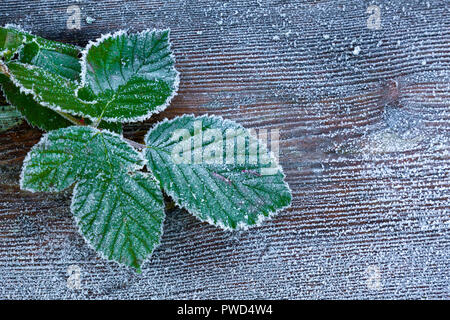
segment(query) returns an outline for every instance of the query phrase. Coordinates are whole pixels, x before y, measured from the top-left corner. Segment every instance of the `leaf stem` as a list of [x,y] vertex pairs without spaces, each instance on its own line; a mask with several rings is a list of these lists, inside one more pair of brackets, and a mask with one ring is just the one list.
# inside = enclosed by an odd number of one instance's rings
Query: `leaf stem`
[[67,113],[60,111],[56,111],[55,109],[55,112],[72,123],[76,125],[83,126],[85,126],[85,124],[80,120]]
[[[58,113],[58,114],[65,118],[69,121],[76,125],[81,126],[87,126],[83,122],[78,119],[77,119],[69,114],[59,111],[54,110]],[[146,145],[138,143],[132,140],[131,140],[124,137],[121,138],[132,146],[137,149],[142,149],[146,148]],[[98,130],[102,131],[101,127],[100,129],[99,127]]]

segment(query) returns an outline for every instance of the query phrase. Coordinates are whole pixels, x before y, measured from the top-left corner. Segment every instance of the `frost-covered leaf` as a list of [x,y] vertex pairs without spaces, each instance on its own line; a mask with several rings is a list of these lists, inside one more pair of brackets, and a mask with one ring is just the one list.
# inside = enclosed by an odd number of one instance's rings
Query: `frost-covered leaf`
[[152,252],[156,245],[158,245],[162,234],[162,227],[165,215],[163,197],[158,185],[152,178],[142,173],[129,174],[125,173],[119,173],[113,177],[100,175],[97,179],[82,180],[75,187],[71,208],[80,231],[89,243],[106,258],[135,268],[139,270],[142,263]]
[[[23,31],[15,27],[0,28],[0,49],[3,47],[8,47],[11,54],[3,58],[11,58],[12,54],[19,53],[19,60],[26,63],[37,66],[66,78],[76,80],[80,79],[81,66],[78,57],[80,51],[78,47],[42,38]],[[14,105],[17,109],[27,120],[31,125],[46,131],[69,126],[72,124],[59,114],[45,107],[38,103],[33,99],[32,95],[21,92],[18,87],[13,84],[9,78],[0,73],[0,85],[5,96],[10,104]]]
[[2,132],[7,130],[19,124],[23,121],[23,119],[20,113],[21,112],[18,112],[14,106],[0,106],[0,132]]
[[65,44],[54,42],[49,43],[35,40],[34,42],[24,44],[20,56],[20,61],[29,64],[41,67],[49,71],[60,75],[72,80],[79,80],[81,73],[81,66],[78,57],[80,51],[78,48]]
[[[5,97],[10,104],[16,107],[19,112],[25,117],[28,123],[45,131],[49,131],[74,125],[70,121],[63,117],[53,110],[43,106],[34,100],[31,94],[26,94],[20,91],[20,89],[13,84],[9,78],[2,74],[0,74],[0,88],[4,94]],[[99,125],[100,128],[107,129],[116,133],[122,133],[122,123],[113,123],[101,121]],[[88,118],[84,121],[88,125],[93,123]]]
[[119,135],[95,129],[91,127],[71,126],[71,127],[55,130],[44,135],[40,142],[33,147],[25,159],[22,171],[21,184],[21,189],[32,191],[61,191],[80,179],[94,179],[100,174],[113,174],[117,171],[129,172],[143,167],[143,157],[138,153],[127,143],[122,140]]
[[74,193],[71,208],[81,232],[89,243],[104,257],[139,269],[141,264],[159,242],[162,231],[162,224],[164,219],[163,200],[162,194],[157,183],[147,174],[135,172],[144,166],[143,156],[135,150],[118,135],[90,127],[75,126],[52,131],[45,135],[37,145],[32,148],[24,162],[21,179],[21,188],[30,191],[60,191],[75,183]]
[[185,208],[202,220],[227,229],[244,228],[258,223],[266,217],[289,205],[291,200],[290,188],[284,181],[284,175],[274,158],[269,155],[265,145],[249,134],[248,130],[233,122],[217,117],[204,117],[184,116],[170,121],[162,122],[149,132],[145,139],[146,146],[145,155],[149,167],[163,188],[174,200],[177,204]]
[[19,51],[25,40],[23,33],[14,28],[10,27],[0,27],[0,57],[8,61],[10,59]]
[[175,61],[169,46],[169,30],[146,30],[135,34],[128,34],[124,31],[120,31],[112,35],[103,36],[98,40],[89,44],[83,54],[82,61],[82,81],[85,87],[89,87],[102,103],[102,118],[108,120],[134,121],[147,119],[152,113],[160,111],[166,107],[170,100],[175,94],[178,87],[179,76],[174,66]]
[[28,123],[43,130],[48,131],[64,127],[70,126],[71,122],[67,120],[52,110],[41,105],[35,101],[31,95],[20,92],[20,89],[13,84],[9,78],[2,74],[0,74],[0,86],[3,93],[9,104],[15,106],[20,113],[25,117]]
[[[34,55],[35,59],[25,61],[33,64],[11,61],[7,64],[13,83],[21,88],[22,92],[32,94],[34,99],[44,106],[56,111],[60,111],[87,118],[95,122],[100,119],[110,122],[128,122],[144,120],[152,114],[165,108],[175,94],[178,86],[178,73],[174,67],[174,59],[171,53],[168,38],[168,31],[145,31],[139,34],[127,35],[123,31],[107,37],[102,37],[99,41],[88,46],[83,56],[82,83],[81,88],[76,81],[58,73],[70,68],[66,65],[63,70],[55,68],[50,64],[36,65],[42,60],[39,55]],[[28,50],[33,53],[36,48],[32,47]]]
[[8,61],[13,57],[15,53],[19,53],[19,60],[24,63],[38,66],[65,77],[74,80],[80,79],[81,65],[78,57],[80,54],[80,48],[72,45],[46,39],[31,34],[22,30],[18,27],[10,26],[0,28],[0,52],[4,52],[0,56]]
[[78,87],[77,83],[59,75],[46,70],[42,68],[18,62],[9,62],[7,66],[11,75],[11,79],[16,86],[20,87],[22,92],[32,95],[35,100],[44,106],[54,110],[67,112],[77,116],[94,115],[91,120],[95,121],[100,116],[101,112],[100,105],[92,102],[87,102],[83,101],[76,96],[76,91]]
[[98,126],[99,128],[106,129],[115,133],[122,134],[123,130],[123,127],[121,123],[117,122],[111,122],[101,121]]

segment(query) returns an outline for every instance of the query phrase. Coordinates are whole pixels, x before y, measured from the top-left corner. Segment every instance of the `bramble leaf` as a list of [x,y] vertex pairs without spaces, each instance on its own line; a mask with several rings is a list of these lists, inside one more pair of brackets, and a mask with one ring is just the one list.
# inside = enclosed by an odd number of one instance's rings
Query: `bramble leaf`
[[95,122],[100,119],[110,122],[129,122],[145,120],[154,113],[163,110],[175,94],[178,87],[178,73],[174,67],[174,59],[170,50],[168,35],[168,31],[145,31],[141,33],[128,35],[122,31],[111,36],[101,38],[98,42],[89,45],[83,55],[82,74],[82,87],[78,83],[46,69],[23,63],[10,61],[7,65],[11,74],[12,81],[26,93],[31,93],[36,101],[49,108],[57,111],[61,111],[88,118]]
[[146,30],[132,35],[122,31],[113,34],[104,36],[97,41],[89,44],[83,54],[82,61],[82,81],[85,86],[89,87],[102,103],[102,117],[107,120],[114,121],[135,121],[147,119],[153,113],[163,110],[175,94],[178,87],[179,76],[174,66],[175,61],[170,49],[169,30]]
[[[9,78],[2,74],[0,74],[0,88],[9,104],[15,106],[20,113],[25,117],[28,123],[45,131],[49,131],[70,126],[73,124],[53,110],[43,106],[34,100],[31,94],[27,94],[20,92],[20,89],[13,84]],[[113,123],[101,121],[99,125],[100,128],[107,129],[116,133],[122,133],[122,123]],[[86,124],[91,124],[92,122],[86,119]]]
[[163,200],[162,194],[156,182],[147,174],[135,172],[143,167],[144,161],[141,154],[136,151],[118,135],[90,127],[73,126],[52,131],[44,136],[38,144],[34,146],[25,159],[21,177],[21,188],[30,191],[60,191],[75,183],[74,193],[71,208],[81,232],[92,246],[105,257],[138,269],[143,261],[148,257],[159,242],[162,231],[162,224],[164,219]]
[[14,106],[0,106],[0,133],[9,129],[19,124],[23,121],[21,114],[18,112]]
[[62,191],[80,179],[94,179],[100,174],[108,174],[112,175],[117,171],[127,172],[142,168],[144,162],[141,156],[127,143],[122,140],[119,135],[95,129],[91,127],[73,126],[48,132],[31,150],[24,161],[21,180],[21,189],[31,191],[48,191],[53,192]]
[[[72,80],[79,80],[80,76],[81,68],[78,57],[80,51],[78,47],[42,38],[23,31],[15,27],[0,28],[0,49],[7,49],[9,53],[4,59],[8,62],[14,53],[19,53],[19,61],[40,67]],[[26,119],[31,125],[46,131],[64,127],[71,126],[70,122],[56,112],[37,103],[30,94],[26,94],[20,91],[19,87],[15,86],[6,75],[0,73],[0,85],[5,96],[10,104],[14,105],[17,109]]]
[[162,233],[162,227],[165,215],[163,197],[158,185],[152,178],[142,173],[129,174],[125,173],[119,173],[114,176],[100,176],[96,179],[86,179],[79,182],[75,188],[71,208],[80,231],[89,243],[106,258],[135,268],[139,270],[142,263],[152,252],[155,247],[159,244]]
[[226,229],[244,228],[257,224],[266,217],[289,205],[291,201],[291,194],[288,186],[284,181],[284,174],[274,158],[269,155],[265,146],[250,135],[248,130],[233,122],[217,117],[196,117],[189,115],[160,123],[148,133],[145,139],[146,146],[145,155],[149,168],[160,182],[164,191],[172,197],[175,203],[185,208],[202,220]]
[[82,116],[86,113],[93,114],[100,114],[100,109],[95,103],[82,101],[76,95],[76,91],[79,84],[66,78],[38,67],[18,62],[9,62],[7,66],[11,75],[11,79],[16,86],[20,87],[22,92],[32,95],[35,100],[44,106],[54,110],[68,112],[74,115]]
[[64,127],[70,126],[72,122],[70,122],[52,110],[41,105],[34,100],[31,95],[20,92],[20,89],[13,84],[9,78],[2,74],[0,74],[0,88],[9,104],[15,106],[20,113],[25,117],[28,123],[43,130],[48,131]]
[[0,56],[8,62],[17,52],[21,62],[41,67],[52,72],[73,80],[80,80],[81,66],[78,56],[80,55],[80,48],[72,45],[46,39],[31,34],[13,26],[0,27],[0,52],[4,52]]
[[80,51],[78,48],[65,44],[54,42],[50,47],[49,43],[41,43],[37,41],[32,41],[34,42],[24,44],[24,46],[21,51],[20,58],[20,62],[29,64],[41,67],[49,71],[60,75],[72,80],[80,80],[81,66],[78,57]]

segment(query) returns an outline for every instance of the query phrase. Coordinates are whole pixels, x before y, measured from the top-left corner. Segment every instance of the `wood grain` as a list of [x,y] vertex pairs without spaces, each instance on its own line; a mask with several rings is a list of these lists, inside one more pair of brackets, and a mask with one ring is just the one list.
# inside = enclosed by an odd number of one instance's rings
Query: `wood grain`
[[[125,136],[140,142],[147,131],[156,121],[185,113],[220,115],[250,128],[281,129],[280,160],[293,193],[292,207],[261,226],[247,231],[230,233],[215,229],[178,209],[169,210],[161,245],[139,274],[99,258],[79,236],[69,211],[70,191],[59,194],[33,194],[21,191],[18,186],[21,163],[27,152],[41,138],[41,132],[24,124],[0,134],[0,298],[145,298],[149,299],[194,298],[296,298],[450,298],[449,138],[450,130],[450,12],[447,1],[217,1],[20,1],[4,0],[0,10],[0,23],[15,23],[43,37],[83,45],[103,34],[120,29],[171,28],[171,37],[181,77],[179,94],[166,111],[146,122],[126,126]],[[67,267],[78,264],[82,271],[82,289],[74,290],[66,287]],[[82,14],[81,30],[67,30],[67,6],[79,4]],[[381,30],[367,28],[367,7],[373,3],[381,8]],[[86,17],[96,18],[92,24],[85,23]],[[380,286],[373,286],[371,280],[380,281]]]

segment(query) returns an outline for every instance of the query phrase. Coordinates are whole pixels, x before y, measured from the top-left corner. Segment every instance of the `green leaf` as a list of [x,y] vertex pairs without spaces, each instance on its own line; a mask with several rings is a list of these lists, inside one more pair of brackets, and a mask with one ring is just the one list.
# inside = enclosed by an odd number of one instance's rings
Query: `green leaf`
[[158,185],[149,176],[139,173],[133,175],[121,173],[112,177],[108,176],[95,179],[83,180],[76,185],[71,208],[80,231],[84,236],[89,244],[106,258],[135,268],[139,270],[142,263],[152,252],[159,243],[162,232],[162,227],[165,215],[163,197]]
[[270,215],[289,205],[291,201],[291,194],[288,186],[284,181],[284,174],[274,158],[269,155],[265,145],[252,137],[246,129],[236,123],[217,117],[204,117],[184,116],[168,121],[162,122],[149,132],[145,139],[146,146],[145,155],[149,168],[160,182],[164,191],[172,197],[177,204],[185,208],[202,220],[226,229],[244,228],[257,224]]
[[31,95],[20,92],[20,89],[13,84],[9,78],[2,74],[0,74],[0,86],[9,104],[15,106],[20,113],[25,117],[28,123],[43,130],[48,131],[64,127],[70,126],[71,122],[67,120],[52,110],[41,105],[35,101]]
[[0,132],[2,132],[7,130],[19,124],[23,121],[21,114],[18,112],[14,106],[0,106]]
[[112,121],[135,121],[147,119],[153,113],[163,110],[175,94],[178,87],[179,77],[174,65],[175,61],[170,49],[169,30],[146,30],[135,34],[128,34],[124,31],[120,31],[112,35],[105,35],[95,42],[89,44],[83,54],[82,61],[82,81],[85,86],[89,87],[99,100],[103,101],[102,112],[103,118]]
[[87,116],[94,121],[100,116],[101,112],[100,106],[93,102],[87,102],[83,101],[76,96],[76,91],[78,87],[77,83],[66,78],[38,67],[17,62],[9,62],[7,66],[11,75],[11,79],[16,86],[20,88],[23,93],[31,94],[35,100],[44,106],[56,111],[61,111],[68,112],[77,116],[95,115],[93,117]]
[[21,180],[21,188],[30,191],[48,191],[52,192],[61,191],[70,186],[79,179],[95,178],[100,174],[108,174],[112,175],[119,170],[126,172],[142,168],[144,163],[141,155],[135,151],[132,147],[121,139],[119,135],[98,130],[91,127],[71,126],[71,127],[55,130],[44,135],[40,142],[32,148],[24,162]]
[[78,57],[80,53],[78,49],[68,45],[55,42],[51,42],[52,46],[47,42],[42,43],[37,41],[33,41],[24,45],[21,51],[20,58],[21,62],[41,67],[47,70],[72,80],[80,80],[81,66]]
[[12,26],[0,27],[0,52],[3,52],[3,57],[7,62],[12,58],[15,53],[19,53],[19,58],[21,62],[41,67],[47,70],[73,80],[80,80],[81,66],[78,56],[81,54],[79,47],[46,39],[36,36],[24,31],[17,27]]
[[21,188],[30,191],[60,191],[75,183],[71,209],[81,232],[89,243],[104,257],[135,268],[139,270],[141,263],[148,257],[159,242],[164,218],[163,197],[158,185],[148,174],[135,172],[144,166],[142,155],[135,150],[118,135],[90,127],[73,126],[49,132],[32,148],[24,162],[21,179]]
[[11,59],[14,55],[16,53],[19,51],[25,40],[23,33],[11,26],[8,26],[0,28],[0,57],[7,61]]
[[[11,55],[20,52],[19,57],[21,62],[25,62],[37,66],[71,80],[80,80],[81,66],[78,57],[80,51],[78,47],[49,40],[27,33],[15,27],[0,28],[0,49],[8,47]],[[69,126],[72,124],[63,117],[54,111],[36,102],[30,94],[25,94],[4,75],[0,73],[0,85],[9,103],[15,106],[20,113],[24,116],[31,125],[46,131]]]
[[[55,111],[41,105],[35,101],[31,95],[20,92],[20,89],[13,84],[9,78],[2,74],[0,74],[0,86],[7,100],[11,105],[15,106],[20,113],[25,117],[28,123],[45,131],[49,131],[74,125],[70,121],[60,115]],[[122,132],[122,123],[113,123],[101,121],[99,125],[100,128],[107,129],[113,132],[121,134]],[[86,120],[87,125],[92,124],[92,121]]]
[[178,74],[174,67],[175,62],[170,48],[169,37],[169,30],[146,30],[142,32],[134,34],[128,34],[124,31],[120,31],[112,35],[105,35],[95,42],[89,44],[82,57],[83,67],[84,83],[91,88],[98,97],[108,91],[117,91],[121,86],[126,85],[132,78],[139,78],[145,80],[162,80],[174,87]]
[[86,117],[95,122],[101,119],[110,122],[129,122],[146,120],[153,113],[160,111],[166,107],[176,92],[179,80],[178,73],[174,67],[174,59],[169,48],[168,31],[145,31],[138,34],[130,35],[120,32],[114,35],[103,37],[97,42],[89,45],[83,55],[82,74],[82,86],[78,87],[78,83],[51,71],[28,64],[12,61],[7,64],[13,82],[23,92],[32,94],[34,99],[44,106],[57,111],[63,111],[78,116]]

